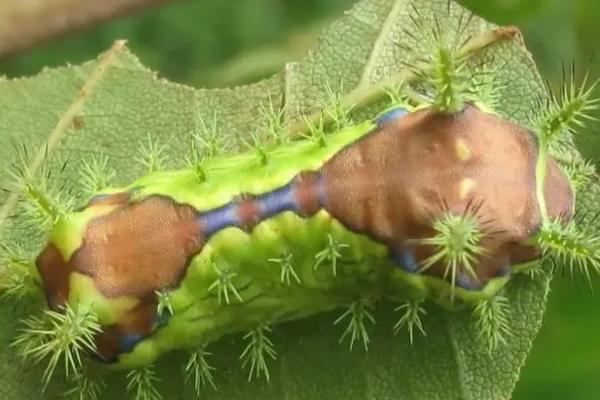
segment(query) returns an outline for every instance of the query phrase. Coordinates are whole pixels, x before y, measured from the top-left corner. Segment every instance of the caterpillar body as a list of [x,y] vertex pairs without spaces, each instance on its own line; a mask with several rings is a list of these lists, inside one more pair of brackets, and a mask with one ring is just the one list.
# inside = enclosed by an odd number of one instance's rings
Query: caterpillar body
[[[395,107],[377,118],[329,136],[325,146],[309,140],[270,150],[267,164],[261,164],[252,153],[215,159],[205,166],[206,180],[200,182],[192,170],[155,173],[139,179],[127,187],[98,193],[85,208],[58,222],[37,262],[51,309],[84,307],[96,314],[103,331],[95,337],[97,354],[102,360],[130,368],[148,364],[168,350],[203,345],[229,333],[252,329],[352,304],[358,300],[374,302],[382,298],[403,300],[432,298],[449,306],[453,297],[472,304],[492,297],[504,286],[514,268],[539,256],[530,239],[547,218],[572,215],[573,197],[569,183],[552,159],[538,160],[535,137],[529,131],[469,104],[462,111],[450,115],[424,109],[409,113],[406,107]],[[422,241],[435,235],[431,222],[454,214],[482,234],[480,251],[466,254],[472,266],[447,267],[443,258],[434,259],[425,270],[421,266],[437,253],[434,245]],[[157,292],[169,294],[170,308],[158,311]],[[548,172],[545,180],[536,177],[536,167],[540,162]],[[538,191],[545,195],[545,203],[536,199]]]

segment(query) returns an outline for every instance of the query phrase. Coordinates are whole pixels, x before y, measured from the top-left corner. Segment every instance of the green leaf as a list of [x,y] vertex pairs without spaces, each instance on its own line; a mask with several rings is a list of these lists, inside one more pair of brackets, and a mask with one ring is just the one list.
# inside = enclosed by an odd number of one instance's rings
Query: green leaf
[[[42,165],[61,174],[51,178],[69,190],[79,190],[82,161],[100,153],[108,156],[121,184],[144,172],[144,166],[132,162],[149,135],[164,147],[173,167],[181,167],[190,132],[198,131],[203,119],[218,115],[218,127],[232,147],[239,146],[264,122],[260,120],[265,104],[282,99],[287,120],[317,109],[327,97],[327,85],[342,82],[345,91],[369,86],[403,69],[407,53],[402,44],[417,45],[403,32],[416,12],[431,25],[435,16],[454,30],[461,12],[453,6],[450,21],[446,21],[447,0],[363,0],[326,30],[310,54],[302,62],[287,64],[280,74],[256,84],[232,89],[200,90],[168,82],[144,68],[120,41],[96,60],[77,66],[47,70],[32,78],[0,81],[0,182],[3,187],[10,177],[6,171],[17,159],[14,143],[27,146],[32,173],[40,172]],[[416,335],[412,347],[407,334],[394,336],[394,305],[382,305],[374,315],[377,322],[370,333],[370,345],[367,354],[358,347],[350,353],[346,345],[339,345],[340,327],[333,324],[339,313],[327,314],[273,327],[272,338],[278,355],[276,360],[269,360],[270,383],[255,379],[250,383],[238,357],[245,347],[240,335],[228,337],[209,347],[217,391],[207,386],[203,399],[357,399],[462,399],[484,400],[509,398],[542,319],[550,277],[544,276],[521,276],[513,278],[505,294],[511,307],[508,320],[514,334],[490,355],[485,344],[479,344],[475,321],[467,311],[449,312],[428,304],[423,322],[427,336]],[[520,36],[509,30],[498,32],[507,36],[478,51],[475,61],[492,59],[498,67],[499,108],[506,117],[524,122],[538,98],[544,95],[544,87]],[[41,373],[38,367],[18,361],[9,345],[16,334],[17,320],[30,313],[34,306],[3,302],[0,307],[0,399],[13,400],[59,397],[63,390],[58,383],[41,396]],[[21,217],[16,195],[0,190],[0,243],[18,243],[30,251],[39,248],[43,235],[30,229]],[[184,389],[185,355],[174,355],[160,361],[156,367],[159,388],[165,399],[194,399],[192,387]],[[123,372],[109,374],[108,391],[102,398],[127,398]],[[473,37],[495,28],[479,18],[471,19],[467,30]],[[584,198],[584,203],[593,208],[593,201]],[[596,187],[582,196],[599,192]]]

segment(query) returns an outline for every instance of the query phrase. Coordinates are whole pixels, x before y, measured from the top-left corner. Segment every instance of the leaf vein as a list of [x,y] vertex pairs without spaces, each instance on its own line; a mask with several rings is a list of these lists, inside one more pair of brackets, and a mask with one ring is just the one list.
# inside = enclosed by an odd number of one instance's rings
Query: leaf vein
[[398,16],[404,8],[406,1],[404,0],[396,0],[393,5],[382,26],[380,32],[375,41],[364,69],[359,82],[358,87],[366,86],[370,84],[370,77],[377,66],[380,62],[379,57],[382,50],[386,42],[391,36],[390,34]]

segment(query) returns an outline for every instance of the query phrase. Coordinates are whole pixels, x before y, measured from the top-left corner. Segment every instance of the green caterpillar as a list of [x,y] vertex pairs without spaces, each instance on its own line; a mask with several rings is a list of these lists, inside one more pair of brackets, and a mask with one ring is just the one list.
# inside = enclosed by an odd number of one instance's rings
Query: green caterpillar
[[570,133],[595,105],[590,88],[572,89],[540,115],[537,126],[522,127],[499,116],[490,105],[473,98],[456,81],[466,61],[440,50],[435,67],[420,71],[421,84],[429,85],[433,94],[429,101],[398,100],[374,118],[325,133],[322,125],[313,126],[305,139],[286,144],[257,145],[252,152],[211,157],[182,170],[152,172],[124,187],[100,189],[83,208],[65,213],[46,205],[52,227],[46,245],[35,261],[49,310],[26,321],[22,335],[16,341],[26,356],[49,360],[43,380],[47,383],[61,360],[68,375],[79,372],[84,354],[115,368],[134,369],[149,365],[166,352],[179,349],[195,349],[186,368],[198,379],[211,381],[210,370],[203,357],[205,346],[229,334],[248,331],[250,344],[242,356],[252,375],[268,375],[267,362],[275,353],[267,334],[272,325],[343,307],[348,308],[339,321],[349,320],[342,338],[368,345],[365,323],[372,319],[370,308],[383,298],[401,303],[397,330],[406,327],[411,337],[416,330],[422,331],[422,303],[430,299],[449,309],[472,306],[491,348],[501,342],[509,329],[502,314],[506,304],[500,292],[514,273],[539,270],[541,258],[587,273],[600,269],[598,241],[575,223],[577,181],[572,180],[584,167],[564,172],[551,155],[553,145]]

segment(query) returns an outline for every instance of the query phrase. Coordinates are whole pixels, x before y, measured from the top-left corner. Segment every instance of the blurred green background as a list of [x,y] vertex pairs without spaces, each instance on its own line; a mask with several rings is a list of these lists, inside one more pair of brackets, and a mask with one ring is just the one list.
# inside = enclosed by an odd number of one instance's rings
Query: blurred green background
[[[35,74],[43,68],[86,61],[109,47],[115,39],[127,38],[132,49],[141,59],[143,63],[171,80],[198,86],[214,87],[240,84],[268,76],[279,69],[284,62],[299,59],[306,53],[322,28],[332,19],[351,6],[354,0],[205,0],[201,1],[185,1],[158,8],[55,41],[44,46],[0,61],[0,73],[13,77]],[[578,400],[600,399],[600,295],[594,296],[584,282],[558,276],[554,283],[542,332],[536,340],[513,399]],[[554,86],[559,85],[561,78],[561,64],[575,62],[579,71],[589,71],[592,77],[600,77],[600,60],[593,57],[600,44],[600,0],[461,0],[463,4],[485,18],[499,24],[511,24],[520,27],[544,77]],[[600,122],[580,138],[579,147],[588,158],[600,158],[600,138],[593,131],[600,131]],[[600,279],[595,279],[595,286],[599,287]]]

